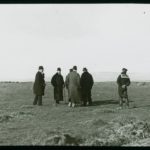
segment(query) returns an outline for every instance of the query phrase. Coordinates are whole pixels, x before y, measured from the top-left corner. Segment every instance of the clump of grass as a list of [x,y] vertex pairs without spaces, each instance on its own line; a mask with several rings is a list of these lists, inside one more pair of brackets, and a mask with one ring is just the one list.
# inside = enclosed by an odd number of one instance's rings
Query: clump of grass
[[33,116],[34,114],[32,112],[28,111],[27,112],[21,111],[17,111],[19,112],[12,112],[10,115],[14,118],[19,118],[17,119],[25,118],[29,118]]
[[92,121],[92,125],[97,126],[103,126],[107,124],[109,124],[103,120],[98,118],[99,119],[95,119]]
[[29,138],[32,139],[32,144],[35,145],[56,145],[58,146],[63,145],[68,146],[66,145],[77,146],[121,146],[138,141],[142,139],[150,138],[150,124],[147,123],[143,121],[137,120],[137,119],[133,117],[128,117],[130,118],[115,119],[113,120],[109,123],[105,123],[103,120],[99,119],[93,120],[91,123],[96,126],[96,130],[86,136],[81,135],[79,136],[75,136],[75,134],[71,132],[67,131],[68,132],[60,131],[57,130],[53,131],[47,130],[39,132],[39,134],[35,136],[34,134],[33,137],[35,138]]
[[10,115],[6,115],[4,114],[0,116],[0,123],[6,122],[11,120],[13,117]]
[[1,114],[0,117],[0,121],[1,123],[10,121],[11,120],[15,118],[21,119],[22,118],[29,118],[33,116],[32,112],[28,111],[27,112],[19,111],[17,112],[13,112],[5,114]]
[[93,133],[89,138],[88,137],[85,143],[84,143],[85,145],[102,146],[121,146],[134,141],[138,141],[138,140],[150,137],[150,124],[146,123],[147,122],[137,120],[133,122],[132,120],[124,122],[114,122],[114,121],[105,126],[98,129],[97,128],[97,132]]
[[74,137],[67,133],[63,134],[58,134],[48,137],[45,141],[45,145],[66,145],[79,146],[80,144],[81,142],[82,144],[82,139],[78,137]]
[[36,138],[32,139],[31,137],[29,138],[33,140],[32,143],[32,145],[56,145],[54,146],[58,145],[57,146],[63,145],[68,146],[79,146],[83,141],[83,139],[79,137],[71,135],[70,133],[62,133],[64,132],[60,133],[62,132],[52,131],[54,132],[50,132],[46,133],[42,132],[42,134],[37,135]]

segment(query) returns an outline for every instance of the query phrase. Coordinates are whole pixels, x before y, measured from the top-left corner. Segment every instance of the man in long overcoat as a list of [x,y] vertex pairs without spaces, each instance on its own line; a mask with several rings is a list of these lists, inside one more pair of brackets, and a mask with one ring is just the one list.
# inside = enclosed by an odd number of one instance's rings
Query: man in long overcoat
[[94,83],[92,75],[88,72],[87,68],[83,68],[83,73],[82,73],[80,82],[81,86],[81,92],[82,98],[83,106],[86,106],[87,102],[89,105],[92,105],[92,101],[91,94],[92,87]]
[[127,88],[130,84],[131,83],[130,80],[129,76],[125,73],[127,73],[127,69],[125,67],[124,69],[123,67],[122,72],[118,77],[117,80],[118,88],[118,92],[120,99],[120,103],[119,101],[120,108],[123,108],[123,103],[125,98],[126,105],[129,107],[129,101],[128,97]]
[[70,101],[68,106],[71,107],[75,107],[78,102],[79,104],[81,99],[80,96],[80,88],[81,90],[80,83],[80,76],[77,72],[77,66],[74,66],[73,69],[72,73],[71,71],[70,73],[67,80],[69,92],[69,98],[71,99],[71,103]]
[[59,101],[63,101],[63,95],[64,81],[63,76],[61,74],[61,68],[57,68],[57,73],[53,76],[51,80],[51,84],[53,85],[54,89],[54,99],[56,102],[56,104],[59,104]]
[[36,105],[38,102],[38,105],[42,105],[42,96],[44,95],[45,85],[46,87],[44,76],[44,72],[43,74],[44,69],[43,66],[39,66],[39,69],[37,73],[36,74],[35,81],[33,87],[33,91],[35,95],[34,102],[33,100],[33,105]]
[[68,102],[71,102],[71,99],[69,95],[69,87],[68,83],[69,85],[68,80],[70,74],[73,70],[74,69],[70,69],[68,75],[66,77],[65,82],[65,86],[68,92]]

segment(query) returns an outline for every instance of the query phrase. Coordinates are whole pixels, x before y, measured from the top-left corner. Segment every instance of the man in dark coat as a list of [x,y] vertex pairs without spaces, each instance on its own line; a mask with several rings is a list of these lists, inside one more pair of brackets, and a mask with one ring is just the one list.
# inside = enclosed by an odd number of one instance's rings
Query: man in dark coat
[[53,85],[54,89],[54,99],[56,102],[56,104],[59,104],[59,101],[63,101],[63,95],[64,81],[63,76],[61,74],[61,68],[57,68],[57,73],[53,76],[51,80],[51,84]]
[[73,70],[74,69],[70,69],[68,75],[66,77],[65,82],[65,86],[68,91],[68,102],[71,102],[71,99],[69,95],[69,86],[68,79],[70,74]]
[[87,68],[83,68],[83,73],[82,73],[80,82],[81,86],[81,92],[82,98],[83,106],[86,106],[86,104],[92,105],[91,90],[94,83],[92,75],[88,72]]
[[43,66],[39,66],[39,69],[37,73],[36,74],[35,81],[33,87],[33,91],[35,95],[34,102],[33,100],[33,105],[36,105],[38,103],[39,106],[43,105],[42,104],[42,96],[44,95],[45,85],[46,87],[44,76],[44,72],[43,74],[44,69]]
[[131,83],[130,80],[129,76],[125,73],[127,73],[127,69],[125,67],[124,69],[123,67],[122,72],[118,77],[117,80],[118,88],[118,92],[120,99],[120,103],[119,101],[120,108],[123,108],[123,102],[125,98],[126,105],[129,107],[129,102],[128,97],[127,88],[130,84]]

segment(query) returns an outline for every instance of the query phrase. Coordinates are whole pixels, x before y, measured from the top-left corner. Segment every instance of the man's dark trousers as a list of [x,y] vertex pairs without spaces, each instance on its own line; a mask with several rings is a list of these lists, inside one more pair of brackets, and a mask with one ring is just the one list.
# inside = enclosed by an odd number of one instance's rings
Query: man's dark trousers
[[82,97],[83,105],[85,106],[88,101],[90,106],[92,103],[91,93],[91,89],[82,89]]
[[33,105],[36,105],[38,103],[39,106],[43,105],[42,104],[42,95],[35,95],[35,96],[34,100]]

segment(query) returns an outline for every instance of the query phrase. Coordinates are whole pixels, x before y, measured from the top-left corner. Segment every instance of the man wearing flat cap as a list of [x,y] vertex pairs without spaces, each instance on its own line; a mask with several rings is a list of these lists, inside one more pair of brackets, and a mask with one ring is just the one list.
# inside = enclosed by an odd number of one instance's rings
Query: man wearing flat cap
[[43,66],[39,66],[39,69],[37,73],[36,74],[35,81],[33,87],[33,91],[35,95],[35,98],[33,104],[34,106],[35,104],[36,106],[37,102],[40,107],[42,104],[42,96],[44,95],[45,85],[46,87],[44,76],[44,72],[43,74],[44,69]]
[[54,89],[54,99],[56,102],[56,104],[59,104],[60,101],[63,101],[63,95],[64,81],[63,76],[61,74],[61,68],[57,68],[57,73],[53,76],[51,80],[51,84],[53,85]]
[[123,68],[121,73],[118,77],[117,80],[118,88],[118,92],[120,99],[120,103],[119,101],[120,108],[123,108],[123,103],[125,99],[126,106],[129,107],[129,101],[128,97],[127,88],[130,84],[131,83],[130,80],[129,76],[126,74],[128,70],[125,68]]
[[83,68],[83,73],[82,73],[80,82],[81,86],[81,93],[83,106],[86,106],[88,103],[88,105],[92,105],[92,101],[91,94],[92,87],[94,83],[92,75],[88,72],[87,68]]
[[71,103],[71,99],[69,95],[69,85],[68,80],[70,73],[74,70],[72,69],[73,68],[69,69],[69,72],[66,77],[65,82],[65,86],[68,92],[68,102]]
[[74,107],[81,102],[80,91],[81,87],[80,86],[80,76],[77,72],[77,66],[74,66],[73,69],[73,71],[69,73],[69,75],[66,82],[67,82],[69,91],[69,98],[71,99],[71,103],[70,101],[68,105],[70,107]]

